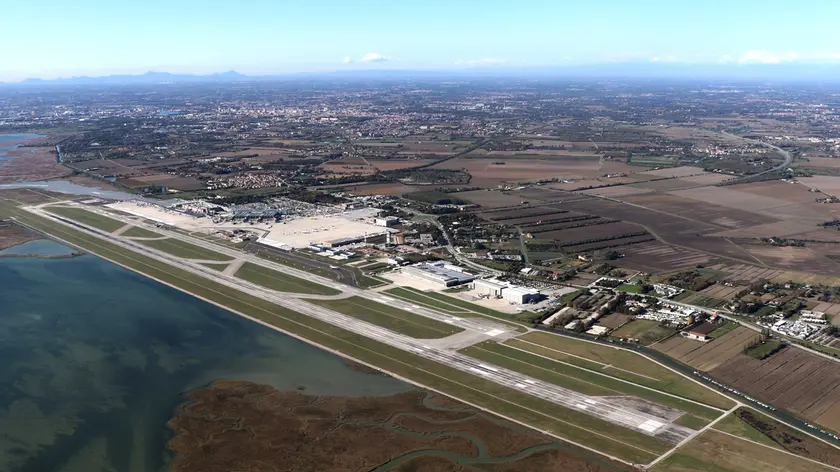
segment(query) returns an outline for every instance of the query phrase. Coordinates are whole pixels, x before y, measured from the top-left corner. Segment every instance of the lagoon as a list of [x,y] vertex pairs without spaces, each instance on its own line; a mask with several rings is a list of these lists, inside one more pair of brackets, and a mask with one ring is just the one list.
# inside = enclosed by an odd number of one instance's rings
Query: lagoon
[[165,446],[172,435],[166,425],[187,392],[219,379],[235,379],[267,384],[284,391],[297,391],[313,395],[368,396],[390,395],[414,389],[411,385],[350,366],[345,360],[91,255],[65,259],[0,257],[0,471],[43,472],[86,472],[97,471],[154,472],[165,470],[170,459]]

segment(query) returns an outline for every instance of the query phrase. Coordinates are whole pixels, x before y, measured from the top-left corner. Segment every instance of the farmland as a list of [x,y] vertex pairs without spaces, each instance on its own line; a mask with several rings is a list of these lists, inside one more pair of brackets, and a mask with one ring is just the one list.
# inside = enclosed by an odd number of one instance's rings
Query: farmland
[[711,371],[721,365],[731,365],[732,359],[739,357],[746,347],[755,343],[759,336],[756,332],[744,327],[738,327],[720,337],[708,342],[704,342],[682,337],[673,337],[665,341],[651,346],[667,355],[702,371]]
[[496,224],[516,227],[531,238],[527,244],[529,252],[556,253],[567,253],[571,254],[609,248],[617,248],[652,241],[656,239],[642,227],[617,220],[579,212],[571,212],[546,206],[519,210],[486,212],[480,215]]
[[764,401],[820,424],[834,430],[840,430],[840,370],[835,362],[817,356],[800,349],[789,347],[762,360],[740,354],[711,371],[710,375]]

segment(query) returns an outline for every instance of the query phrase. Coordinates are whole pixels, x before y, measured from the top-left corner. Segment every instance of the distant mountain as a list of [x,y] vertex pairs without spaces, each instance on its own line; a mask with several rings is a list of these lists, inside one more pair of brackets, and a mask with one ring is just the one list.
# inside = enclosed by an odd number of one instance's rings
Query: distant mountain
[[251,79],[247,76],[234,71],[207,75],[178,74],[150,71],[140,75],[114,75],[94,77],[84,76],[46,80],[37,78],[30,78],[23,80],[21,84],[55,84],[78,85],[101,84],[154,84],[172,82],[224,82]]
[[312,78],[358,80],[446,79],[451,78],[530,78],[543,80],[584,78],[613,79],[698,79],[816,81],[835,82],[840,81],[840,64],[807,64],[797,63],[775,64],[699,64],[677,63],[629,62],[566,66],[534,67],[498,67],[439,70],[411,70],[389,69],[365,70],[356,69],[327,72],[305,72],[255,76],[246,75],[233,71],[207,75],[177,74],[150,71],[139,75],[114,75],[95,77],[83,76],[48,80],[31,78],[18,83],[24,85],[94,85],[233,82]]

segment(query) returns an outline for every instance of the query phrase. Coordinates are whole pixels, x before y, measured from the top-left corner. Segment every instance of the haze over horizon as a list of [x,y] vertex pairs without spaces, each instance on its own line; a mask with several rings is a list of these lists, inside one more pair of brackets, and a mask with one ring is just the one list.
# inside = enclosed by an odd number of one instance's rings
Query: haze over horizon
[[777,0],[729,2],[712,0],[696,5],[655,0],[632,2],[604,0],[581,4],[566,2],[527,0],[514,5],[497,0],[452,2],[433,0],[413,5],[375,0],[342,3],[320,0],[281,2],[255,0],[246,7],[232,2],[186,0],[122,2],[79,0],[71,5],[58,0],[13,3],[3,8],[4,17],[11,18],[0,32],[0,42],[8,45],[0,71],[0,81],[12,82],[32,78],[54,79],[59,77],[141,74],[151,70],[182,74],[208,74],[231,70],[250,75],[370,70],[528,70],[633,64],[653,66],[686,65],[696,70],[735,71],[748,66],[774,65],[764,70],[794,70],[840,65],[840,34],[832,22],[840,13],[840,4],[805,0],[794,3]]

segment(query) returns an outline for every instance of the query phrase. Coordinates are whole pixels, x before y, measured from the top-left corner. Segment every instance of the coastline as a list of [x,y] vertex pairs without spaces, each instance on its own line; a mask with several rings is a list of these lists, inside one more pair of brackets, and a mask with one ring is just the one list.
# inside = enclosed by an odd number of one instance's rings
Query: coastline
[[6,135],[10,136],[22,136],[18,139],[13,138],[8,140],[0,141],[0,184],[55,179],[71,175],[73,171],[59,163],[55,155],[53,146],[47,143],[51,142],[49,135],[34,135],[27,137],[23,135]]

